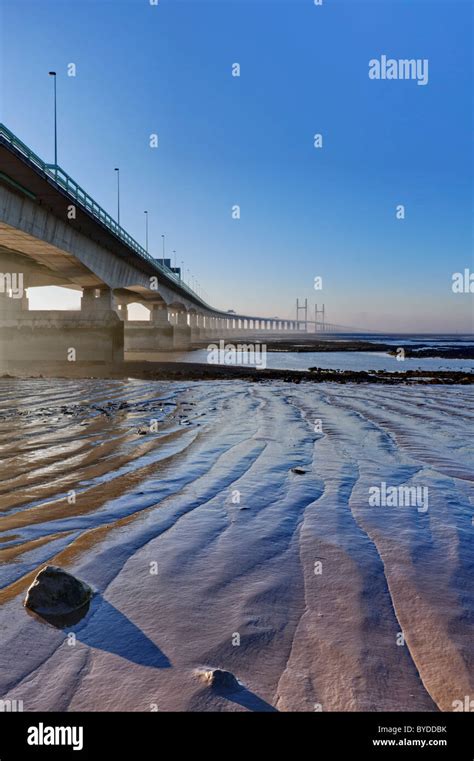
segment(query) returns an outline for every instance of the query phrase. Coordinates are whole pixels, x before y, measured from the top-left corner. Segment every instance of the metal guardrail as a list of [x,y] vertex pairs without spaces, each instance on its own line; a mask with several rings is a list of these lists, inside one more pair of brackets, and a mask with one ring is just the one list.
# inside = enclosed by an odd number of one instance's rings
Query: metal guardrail
[[84,209],[91,214],[104,226],[138,255],[153,265],[159,272],[172,280],[191,296],[212,311],[221,311],[214,310],[208,305],[175,273],[164,265],[161,264],[153,257],[136,241],[77,183],[59,166],[46,163],[4,125],[0,123],[0,138],[12,146],[38,168],[54,183],[61,188]]

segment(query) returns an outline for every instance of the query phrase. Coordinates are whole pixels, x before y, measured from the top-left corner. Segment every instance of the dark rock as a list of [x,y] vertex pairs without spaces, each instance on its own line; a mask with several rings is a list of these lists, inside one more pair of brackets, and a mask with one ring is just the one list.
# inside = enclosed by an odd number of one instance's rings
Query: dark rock
[[86,584],[60,568],[53,566],[44,566],[39,572],[27,592],[24,602],[25,607],[41,615],[53,615],[60,616],[69,614],[87,605],[93,594],[92,589]]
[[292,472],[296,474],[301,475],[306,474],[308,471],[298,467],[294,467],[296,468],[292,468],[291,471]]
[[205,681],[208,686],[217,690],[224,690],[233,691],[241,689],[241,685],[232,673],[221,669],[211,669],[201,672],[201,678]]

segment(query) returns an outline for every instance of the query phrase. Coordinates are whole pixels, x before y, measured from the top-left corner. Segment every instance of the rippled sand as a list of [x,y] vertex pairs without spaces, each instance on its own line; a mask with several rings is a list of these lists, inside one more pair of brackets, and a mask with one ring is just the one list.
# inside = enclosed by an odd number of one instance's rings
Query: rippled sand
[[[419,387],[229,382],[193,382],[1,380],[0,385],[1,512],[0,559],[0,698],[23,699],[25,710],[320,710],[452,710],[452,702],[473,694],[473,452],[469,447],[473,393],[468,387]],[[21,605],[27,586],[45,562],[62,566],[93,586],[98,592],[85,619],[62,631],[27,613]],[[425,514],[414,508],[369,507],[368,489],[381,482],[428,486],[430,507]],[[198,679],[195,671],[207,665],[233,671],[245,688],[231,695],[215,694]],[[302,475],[291,472],[294,466],[308,471]]]

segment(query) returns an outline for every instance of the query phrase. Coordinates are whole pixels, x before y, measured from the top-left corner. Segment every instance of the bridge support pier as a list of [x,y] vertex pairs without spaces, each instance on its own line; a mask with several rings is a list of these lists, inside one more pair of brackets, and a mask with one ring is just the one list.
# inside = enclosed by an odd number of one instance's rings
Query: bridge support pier
[[123,361],[124,333],[123,324],[113,308],[113,295],[111,291],[101,291],[96,295],[96,289],[85,289],[80,311],[44,310],[28,311],[28,298],[14,299],[5,294],[0,295],[0,366],[3,371],[9,370],[23,372],[47,372],[53,370],[70,369],[73,374],[78,369],[96,365],[107,365]]
[[175,349],[189,350],[191,344],[191,328],[188,324],[187,316],[187,312],[183,311],[177,312],[177,320],[176,325],[173,326],[173,345]]
[[187,312],[175,312],[174,323],[170,322],[168,310],[166,304],[151,304],[150,321],[127,321],[125,329],[125,352],[154,353],[189,349],[191,344],[191,327],[187,324]]
[[136,320],[127,322],[125,330],[125,352],[143,352],[150,353],[173,350],[174,346],[174,326],[169,322],[168,311],[166,305],[158,304],[153,304],[149,306],[151,310],[150,317],[150,321],[140,321]]
[[200,316],[196,313],[191,312],[189,315],[189,322],[191,333],[190,337],[191,343],[196,343],[201,339]]

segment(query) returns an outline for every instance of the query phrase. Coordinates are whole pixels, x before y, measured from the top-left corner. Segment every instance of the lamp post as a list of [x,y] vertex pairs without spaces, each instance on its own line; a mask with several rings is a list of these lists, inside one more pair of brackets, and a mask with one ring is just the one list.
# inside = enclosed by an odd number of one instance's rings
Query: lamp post
[[174,269],[176,269],[176,252],[177,251],[173,250],[174,260]]
[[162,263],[164,267],[165,261],[164,263],[165,255],[165,234],[163,234],[161,235],[162,239]]
[[117,220],[119,227],[120,225],[120,170],[117,166],[114,170],[117,174]]
[[54,87],[54,161],[56,167],[57,165],[57,98],[56,77],[56,73],[57,72],[53,71],[48,72],[49,76],[53,77]]
[[146,228],[146,253],[148,253],[148,211],[144,211],[146,224],[145,226]]
[[184,261],[182,259],[181,263],[180,272],[180,279],[183,280]]

